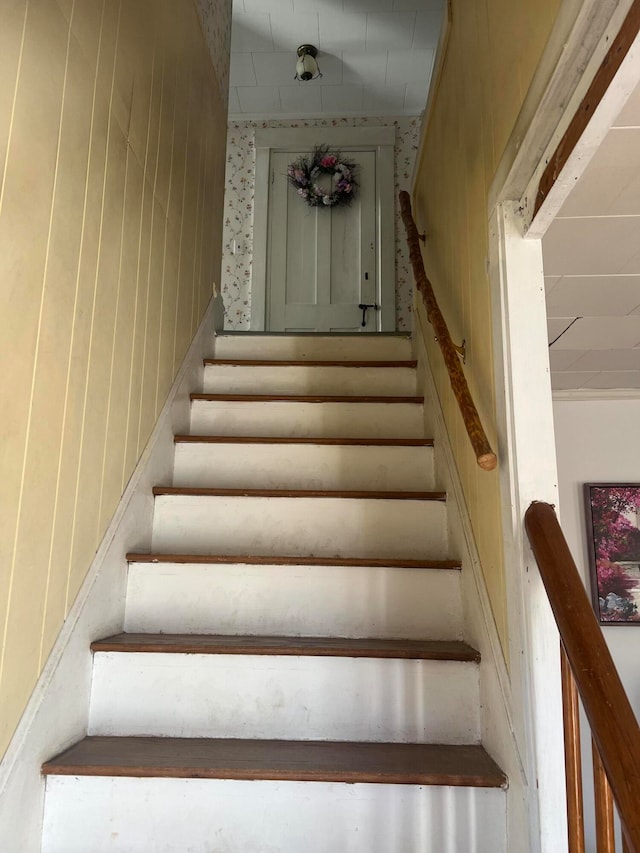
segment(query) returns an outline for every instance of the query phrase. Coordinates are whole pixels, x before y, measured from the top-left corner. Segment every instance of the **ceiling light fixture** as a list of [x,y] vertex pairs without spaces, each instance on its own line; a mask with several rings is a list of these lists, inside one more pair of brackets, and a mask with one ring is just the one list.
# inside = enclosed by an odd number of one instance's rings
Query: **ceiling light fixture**
[[318,51],[315,46],[308,44],[303,44],[297,50],[296,74],[294,78],[299,81],[306,82],[323,76],[318,66],[316,59]]

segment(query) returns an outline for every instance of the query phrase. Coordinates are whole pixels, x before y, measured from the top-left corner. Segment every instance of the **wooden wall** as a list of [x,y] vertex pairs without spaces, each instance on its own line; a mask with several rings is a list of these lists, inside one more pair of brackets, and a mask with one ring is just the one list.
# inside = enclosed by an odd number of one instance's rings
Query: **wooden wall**
[[193,0],[4,0],[0,9],[0,255],[0,471],[0,755],[6,747],[150,433],[212,293],[212,282],[219,282],[226,114]]

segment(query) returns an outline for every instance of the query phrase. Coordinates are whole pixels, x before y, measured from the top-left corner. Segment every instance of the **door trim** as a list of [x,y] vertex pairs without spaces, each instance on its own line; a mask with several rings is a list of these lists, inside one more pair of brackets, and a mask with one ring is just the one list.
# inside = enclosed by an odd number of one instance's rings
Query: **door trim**
[[279,128],[257,129],[255,136],[256,159],[253,239],[253,257],[251,287],[251,331],[264,331],[266,320],[269,190],[271,151],[296,151],[319,144],[327,144],[346,152],[350,150],[370,150],[376,152],[376,215],[377,261],[379,272],[378,301],[381,306],[381,332],[392,332],[396,330],[395,304],[395,241],[394,218],[394,162],[395,126],[381,127],[307,128]]

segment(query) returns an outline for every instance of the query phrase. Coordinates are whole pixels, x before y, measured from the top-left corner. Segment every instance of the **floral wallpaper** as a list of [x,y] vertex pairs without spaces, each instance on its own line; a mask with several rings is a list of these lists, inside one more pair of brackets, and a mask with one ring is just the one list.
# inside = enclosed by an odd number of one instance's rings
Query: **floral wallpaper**
[[417,152],[421,118],[411,117],[394,119],[354,118],[256,122],[246,121],[230,122],[228,131],[222,269],[222,293],[225,309],[225,329],[242,331],[250,329],[250,315],[255,165],[255,128],[301,127],[396,126],[395,167],[396,320],[397,330],[409,331],[411,327],[411,301],[412,279],[408,254],[398,203],[398,191],[409,187]]
[[232,0],[197,0],[197,5],[206,39],[216,74],[221,101],[225,108],[228,102],[229,92],[229,70],[232,15]]

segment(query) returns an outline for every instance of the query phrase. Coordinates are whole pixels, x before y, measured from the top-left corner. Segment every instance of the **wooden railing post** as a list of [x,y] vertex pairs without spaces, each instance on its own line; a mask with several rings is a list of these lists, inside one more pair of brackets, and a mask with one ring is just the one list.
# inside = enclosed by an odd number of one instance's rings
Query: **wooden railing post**
[[585,847],[583,804],[581,748],[578,692],[564,648],[561,643],[561,667],[565,754],[568,831],[569,853],[584,853]]
[[490,445],[468,387],[467,381],[461,366],[457,348],[453,343],[449,330],[439,307],[431,284],[425,272],[420,246],[420,239],[412,213],[410,197],[406,190],[399,193],[402,217],[407,234],[407,240],[416,285],[425,302],[428,320],[434,328],[435,336],[441,350],[449,376],[452,389],[459,405],[464,424],[475,453],[478,465],[485,470],[493,470],[497,464],[497,458]]
[[595,809],[596,847],[597,853],[615,853],[614,806],[612,792],[595,742],[592,738],[593,772]]
[[640,729],[619,676],[552,506],[546,503],[533,502],[525,513],[525,525],[547,594],[591,730],[594,743],[594,779],[598,817],[599,853],[609,853],[613,839],[611,793],[617,807],[628,853],[640,853]]

